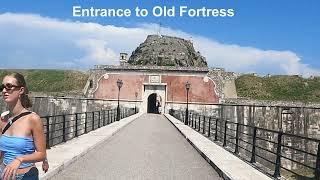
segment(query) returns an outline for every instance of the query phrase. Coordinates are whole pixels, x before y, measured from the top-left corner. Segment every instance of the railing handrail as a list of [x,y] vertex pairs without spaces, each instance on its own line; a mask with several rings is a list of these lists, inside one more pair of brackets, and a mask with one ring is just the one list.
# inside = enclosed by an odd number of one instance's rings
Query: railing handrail
[[[67,113],[63,114],[51,115],[41,116],[40,118],[45,120],[44,126],[46,139],[46,148],[49,149],[53,146],[69,140],[96,129],[114,122],[116,121],[115,115],[117,110],[115,109],[102,109],[100,110],[89,111],[83,112]],[[138,113],[135,109],[131,108],[122,108],[121,113],[121,119],[132,115]],[[62,117],[62,121],[51,123],[49,122],[54,118],[58,118]],[[66,117],[68,116],[74,116],[75,119],[71,119],[67,120]],[[63,140],[58,140],[58,143],[54,144],[54,140],[58,138]],[[78,117],[83,114],[86,117]],[[93,114],[89,117],[88,114]],[[78,131],[82,132],[80,135]],[[90,117],[91,121],[88,121]],[[101,126],[101,122],[103,123]],[[82,129],[78,128],[82,127]],[[88,123],[91,122],[91,124]],[[71,133],[71,138],[70,136]]]
[[[283,135],[295,137],[300,138],[307,140],[316,142],[320,142],[320,139],[307,137],[306,136],[293,134],[287,133],[280,131],[268,129],[255,126],[244,124],[236,122],[228,121],[230,120],[226,120],[223,122],[228,122],[228,124],[235,124],[235,125],[239,124],[239,125],[248,127],[253,128],[257,128],[258,130],[262,130],[274,133],[277,133],[282,132],[283,134]],[[203,116],[202,114],[203,117],[210,118],[210,117],[214,119],[216,118],[219,119],[218,117],[210,116]]]
[[[201,118],[200,117],[212,119],[215,119],[215,121],[209,121],[209,126],[204,125],[206,124],[203,120],[202,130],[202,134],[205,134],[205,128],[210,129],[206,132],[208,132],[208,137],[210,137],[209,133],[211,128],[215,127],[214,140],[217,141],[218,131],[220,135],[219,141],[223,142],[223,146],[227,146],[227,142],[234,145],[235,149],[234,154],[239,155],[239,148],[243,149],[251,153],[251,158],[250,162],[255,164],[256,160],[256,156],[270,163],[275,165],[273,177],[279,177],[281,168],[289,170],[281,165],[281,158],[285,158],[285,159],[307,168],[312,169],[317,180],[320,178],[320,139],[312,138],[294,134],[287,133],[280,130],[279,131],[262,128],[251,125],[247,125],[240,123],[227,120],[222,120],[221,117],[200,115],[197,113],[196,117],[199,117],[199,123],[196,118],[195,124],[195,128],[190,122],[189,125],[197,131],[201,132],[200,122]],[[291,145],[287,145],[283,144],[282,140],[288,137],[291,138],[296,138],[309,142],[317,143],[318,147],[317,154],[312,153],[302,149],[299,149]],[[304,162],[299,162],[292,158],[285,156],[282,152],[282,148],[287,148],[292,150],[297,151],[302,154],[310,155],[316,158],[316,163],[315,168]],[[267,142],[272,142],[276,148],[277,152],[273,152],[266,148],[256,145],[256,140]],[[266,156],[260,155],[256,153],[256,148],[261,149],[276,156],[276,161],[269,160]],[[240,138],[239,137],[239,133],[243,133],[246,131],[241,132],[239,126],[243,126],[248,127],[247,131],[252,131],[253,133],[246,134],[250,140],[246,141]],[[275,142],[264,138],[263,132],[270,132],[275,134],[277,138]],[[239,141],[241,141],[250,144],[251,150],[249,150],[244,147],[240,146]],[[227,125],[236,125],[236,130],[232,128]],[[291,174],[300,175],[290,170]],[[184,111],[176,111],[180,115]],[[258,136],[257,131],[262,133]],[[197,128],[197,122],[200,125]],[[191,112],[188,113],[193,117]],[[236,132],[235,136],[231,135]],[[218,127],[218,123],[220,123],[219,129]],[[235,140],[235,143],[230,140]],[[212,123],[212,127],[209,127]],[[192,122],[194,121],[192,117]],[[233,133],[228,133],[228,131]],[[183,119],[179,120],[183,121]]]
[[[50,115],[40,116],[40,118],[53,117],[65,116],[63,115],[68,116],[79,114],[91,113],[95,112],[99,112],[102,110],[97,111],[99,110],[95,111],[78,112],[72,113],[64,114]],[[115,109],[108,109],[104,110],[101,111],[108,111],[113,110]]]

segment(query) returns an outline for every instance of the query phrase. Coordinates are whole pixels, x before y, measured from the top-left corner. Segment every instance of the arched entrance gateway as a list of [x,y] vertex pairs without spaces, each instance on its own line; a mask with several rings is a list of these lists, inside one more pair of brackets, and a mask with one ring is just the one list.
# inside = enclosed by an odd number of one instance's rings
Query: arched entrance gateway
[[165,105],[166,89],[166,84],[144,84],[143,101],[142,106],[142,110],[143,112],[152,113],[164,113]]
[[147,103],[147,113],[155,113],[160,114],[162,111],[161,107],[162,105],[162,100],[161,96],[156,93],[153,93],[149,95]]
[[147,113],[158,113],[157,102],[157,95],[158,94],[154,93],[150,95],[149,94],[148,100],[147,104],[148,102],[147,109]]

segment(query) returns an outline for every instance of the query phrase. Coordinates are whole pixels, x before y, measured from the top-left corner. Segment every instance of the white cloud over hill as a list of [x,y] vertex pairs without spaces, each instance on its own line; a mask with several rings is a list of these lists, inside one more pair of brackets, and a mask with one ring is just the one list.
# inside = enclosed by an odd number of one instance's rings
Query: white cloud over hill
[[[20,14],[6,13],[0,15],[0,41],[0,60],[2,68],[49,68],[80,69],[89,69],[98,64],[118,64],[119,52],[126,52],[129,54],[141,43],[145,40],[147,35],[156,33],[157,28],[155,24],[145,24],[139,25],[135,28],[119,27],[112,25],[102,25],[95,23],[88,23],[67,21],[44,17],[32,14]],[[209,38],[197,35],[189,34],[180,30],[163,27],[161,30],[162,34],[181,37],[187,39],[191,37],[197,51],[200,51],[206,58],[210,67],[219,67],[236,72],[256,72],[262,74],[301,74],[305,76],[314,75],[319,75],[320,71],[309,66],[303,63],[300,57],[295,53],[291,51],[264,50],[253,47],[245,47],[235,44],[225,44]]]

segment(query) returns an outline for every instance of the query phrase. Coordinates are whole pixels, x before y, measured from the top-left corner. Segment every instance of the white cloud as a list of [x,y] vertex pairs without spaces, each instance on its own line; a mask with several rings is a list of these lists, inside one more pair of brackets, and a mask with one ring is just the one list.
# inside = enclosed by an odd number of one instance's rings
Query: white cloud
[[[80,69],[87,69],[91,68],[96,64],[118,64],[118,57],[120,52],[126,52],[130,54],[138,45],[144,41],[147,35],[151,34],[155,34],[158,28],[156,24],[141,24],[134,28],[118,27],[111,25],[104,26],[96,23],[89,23],[65,21],[40,16],[31,14],[20,14],[6,13],[0,15],[0,41],[6,43],[0,43],[0,57],[1,67],[6,68],[57,68]],[[232,44],[226,44],[201,36],[193,35],[182,31],[169,28],[161,28],[161,33],[167,35],[178,36],[187,39],[191,37],[196,49],[200,51],[206,58],[210,67],[220,67],[225,68],[230,71],[241,72],[255,72],[263,74],[302,74],[306,76],[320,74],[320,70],[311,68],[310,66],[301,62],[301,58],[295,53],[291,51],[264,50],[253,47],[244,47],[240,45]]]

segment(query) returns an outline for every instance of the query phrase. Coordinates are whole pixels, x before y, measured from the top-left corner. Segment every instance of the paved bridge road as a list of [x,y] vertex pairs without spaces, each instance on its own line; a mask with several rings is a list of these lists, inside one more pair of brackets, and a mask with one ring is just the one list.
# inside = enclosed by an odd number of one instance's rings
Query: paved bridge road
[[221,179],[215,171],[186,140],[170,122],[163,116],[155,114],[144,114],[109,139],[69,166],[64,168],[64,170],[52,179],[80,180],[81,179],[103,180],[107,179],[116,180],[126,180],[135,179],[139,180],[150,179],[161,179],[170,180],[172,179],[191,180]]

